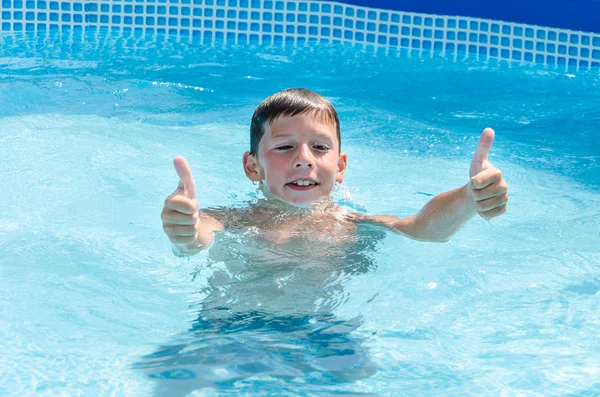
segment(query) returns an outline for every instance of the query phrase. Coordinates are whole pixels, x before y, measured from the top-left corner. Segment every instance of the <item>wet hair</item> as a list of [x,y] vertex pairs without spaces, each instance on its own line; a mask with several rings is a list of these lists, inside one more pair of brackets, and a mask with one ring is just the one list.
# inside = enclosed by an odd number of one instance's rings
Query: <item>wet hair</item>
[[250,129],[250,153],[254,155],[258,153],[259,144],[265,131],[264,128],[266,122],[271,126],[278,117],[290,117],[301,114],[309,114],[334,127],[335,129],[340,149],[341,151],[341,138],[339,121],[337,113],[332,104],[324,97],[312,91],[302,88],[291,88],[276,93],[263,100],[256,109],[252,118]]

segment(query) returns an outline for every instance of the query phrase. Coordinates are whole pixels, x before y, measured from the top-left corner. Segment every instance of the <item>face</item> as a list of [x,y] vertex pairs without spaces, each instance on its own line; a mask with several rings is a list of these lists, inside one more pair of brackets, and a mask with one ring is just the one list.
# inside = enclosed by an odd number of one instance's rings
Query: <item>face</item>
[[342,182],[346,166],[346,155],[339,152],[339,143],[333,127],[308,114],[302,114],[291,117],[278,117],[272,125],[265,124],[265,132],[259,144],[259,149],[256,156],[247,152],[244,156],[244,166],[247,176],[254,181],[262,181],[268,192],[291,204],[298,205],[308,204],[330,194],[336,181]]

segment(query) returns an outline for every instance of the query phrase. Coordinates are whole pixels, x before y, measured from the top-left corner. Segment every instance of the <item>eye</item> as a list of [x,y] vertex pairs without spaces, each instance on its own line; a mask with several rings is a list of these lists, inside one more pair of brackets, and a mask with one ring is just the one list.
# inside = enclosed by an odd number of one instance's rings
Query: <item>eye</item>
[[330,150],[330,148],[324,145],[314,145],[313,148],[320,151],[326,151]]
[[285,145],[277,147],[274,149],[278,151],[283,151],[291,149],[293,147],[290,145]]

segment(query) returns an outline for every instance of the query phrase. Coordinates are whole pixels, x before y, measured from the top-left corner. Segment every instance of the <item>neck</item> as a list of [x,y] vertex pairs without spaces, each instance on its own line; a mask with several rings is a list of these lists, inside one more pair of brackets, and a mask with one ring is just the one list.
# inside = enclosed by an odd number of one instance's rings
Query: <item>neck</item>
[[260,183],[258,189],[263,195],[267,203],[283,210],[300,213],[316,211],[324,211],[337,206],[330,195],[322,196],[316,200],[298,204],[291,203],[274,194],[270,193],[264,184]]

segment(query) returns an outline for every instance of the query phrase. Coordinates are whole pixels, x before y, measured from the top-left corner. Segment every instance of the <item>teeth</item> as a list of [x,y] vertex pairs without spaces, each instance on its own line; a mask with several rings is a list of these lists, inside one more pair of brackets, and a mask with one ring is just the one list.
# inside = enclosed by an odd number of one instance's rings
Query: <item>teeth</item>
[[299,186],[304,186],[313,185],[316,183],[311,181],[305,180],[299,180],[293,183]]

